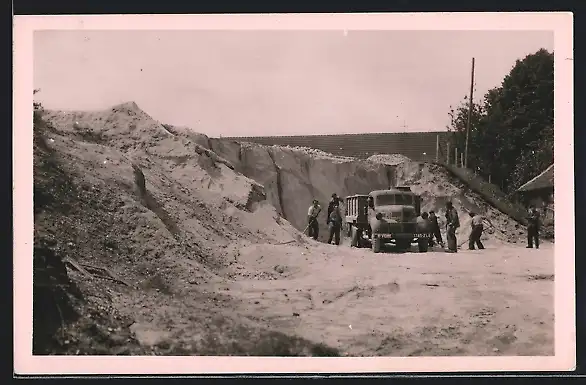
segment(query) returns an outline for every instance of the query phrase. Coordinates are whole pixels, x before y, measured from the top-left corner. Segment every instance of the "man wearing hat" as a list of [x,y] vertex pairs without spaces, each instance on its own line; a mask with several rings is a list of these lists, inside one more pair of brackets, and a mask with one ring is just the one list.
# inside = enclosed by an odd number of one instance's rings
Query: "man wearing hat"
[[308,214],[308,229],[309,227],[308,235],[314,239],[317,240],[319,232],[319,226],[317,221],[317,217],[321,211],[321,207],[316,199],[314,199],[311,206],[309,207]]
[[332,210],[328,219],[329,233],[328,244],[331,244],[332,240],[334,240],[336,246],[340,244],[340,235],[342,224],[342,218],[338,202],[332,206]]
[[339,206],[340,204],[340,199],[338,198],[336,193],[332,193],[332,198],[329,203],[328,208],[327,222],[328,226],[330,222],[330,217],[333,211],[335,206]]
[[457,246],[456,229],[460,227],[460,224],[458,214],[452,203],[448,201],[446,203],[447,239],[448,249],[445,251],[455,253],[457,252]]
[[429,219],[431,223],[432,233],[432,235],[429,240],[429,246],[433,246],[434,244],[434,238],[441,247],[444,248],[444,244],[442,238],[439,224],[437,215],[436,214],[432,209],[429,213]]
[[476,245],[480,249],[484,249],[484,245],[482,243],[480,238],[481,238],[483,230],[483,220],[482,216],[474,212],[470,212],[469,215],[472,219],[471,224],[472,230],[469,237],[469,249],[474,250]]
[[539,249],[539,235],[540,219],[540,215],[538,211],[532,203],[529,207],[529,212],[527,218],[528,221],[527,232],[528,243],[527,248],[533,248],[533,243],[537,249]]

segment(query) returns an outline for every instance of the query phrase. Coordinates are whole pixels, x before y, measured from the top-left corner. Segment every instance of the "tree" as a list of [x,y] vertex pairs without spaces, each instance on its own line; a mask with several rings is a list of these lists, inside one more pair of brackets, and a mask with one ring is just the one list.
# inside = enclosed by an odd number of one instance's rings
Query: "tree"
[[[460,152],[465,149],[466,135],[468,117],[468,113],[470,106],[466,95],[464,99],[456,109],[455,111],[452,107],[449,113],[450,119],[450,125],[447,127],[448,131],[452,133],[451,138],[453,144]],[[472,105],[472,109],[469,138],[469,153],[470,155],[468,161],[470,168],[475,169],[480,164],[473,154],[477,154],[479,152],[472,149],[474,148],[478,151],[479,144],[478,142],[480,121],[483,115],[483,106],[473,102]]]
[[[511,193],[528,180],[537,175],[553,162],[553,115],[554,103],[553,54],[542,49],[517,62],[500,86],[487,92],[481,105],[474,104],[471,124],[469,144],[469,167],[479,167],[491,175],[494,182],[502,186],[505,191]],[[465,132],[468,110],[466,99],[456,111],[450,110],[451,124],[450,131],[454,132],[454,141],[460,149],[464,149]]]

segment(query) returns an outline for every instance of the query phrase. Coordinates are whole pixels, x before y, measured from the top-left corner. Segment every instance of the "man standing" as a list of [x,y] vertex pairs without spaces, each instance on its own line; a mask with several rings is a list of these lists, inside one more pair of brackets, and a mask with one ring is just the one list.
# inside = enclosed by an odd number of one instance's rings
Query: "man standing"
[[426,231],[430,228],[429,215],[427,212],[422,212],[421,215],[416,218],[416,222],[418,230],[419,231],[416,232],[420,232],[419,230],[423,230],[421,232],[425,232]]
[[440,228],[438,221],[438,218],[433,210],[429,212],[429,219],[431,223],[431,227],[432,233],[429,241],[429,245],[432,246],[434,245],[434,237],[436,238],[435,239],[442,248],[444,248],[444,244],[442,238]]
[[314,199],[312,204],[309,208],[308,213],[308,229],[309,227],[308,235],[314,239],[314,240],[318,240],[319,231],[319,227],[317,217],[321,211],[321,207],[318,201]]
[[[374,206],[374,198],[370,195],[367,199],[367,205],[366,212],[367,218],[371,218],[376,216],[376,212]],[[372,229],[369,223],[368,226],[366,230],[368,239],[372,239]]]
[[331,244],[333,238],[335,240],[335,244],[338,245],[340,244],[340,234],[342,222],[342,218],[338,203],[332,206],[332,209],[328,219],[329,233],[328,244]]
[[447,234],[448,252],[455,253],[457,252],[457,246],[456,229],[460,226],[458,214],[453,206],[452,202],[446,202],[446,217],[447,225],[446,223],[447,230]]
[[335,205],[338,205],[339,207],[340,200],[337,196],[337,194],[333,192],[332,197],[328,205],[327,222],[328,226],[329,225],[330,217]]
[[[432,224],[429,219],[429,215],[427,212],[423,212],[420,216],[416,218],[416,233],[431,234],[432,232]],[[427,252],[429,244],[429,239],[425,238],[419,238],[418,241],[418,247],[420,252]]]
[[469,239],[469,249],[474,251],[475,245],[480,249],[485,249],[480,239],[483,231],[483,220],[482,216],[474,213],[475,212],[470,212],[469,214],[472,219],[471,225],[472,229]]
[[535,243],[535,248],[539,250],[539,235],[540,215],[534,205],[530,205],[529,207],[527,232],[528,230],[528,244],[527,248],[533,248],[533,243]]

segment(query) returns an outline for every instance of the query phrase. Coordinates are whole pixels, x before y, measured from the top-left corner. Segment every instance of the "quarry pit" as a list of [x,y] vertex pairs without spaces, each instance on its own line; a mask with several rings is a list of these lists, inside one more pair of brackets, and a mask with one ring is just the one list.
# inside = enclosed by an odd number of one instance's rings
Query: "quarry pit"
[[[260,145],[207,137],[187,128],[161,124],[131,102],[103,111],[85,112],[45,111],[35,119],[34,146],[35,232],[35,354],[367,356],[554,355],[554,244],[546,240],[539,250],[524,248],[525,227],[463,185],[439,165],[401,159],[392,163],[381,157],[365,160],[341,157],[310,149]],[[422,209],[439,211],[449,199],[461,214],[460,244],[469,236],[468,211],[480,212],[491,224],[482,238],[487,249],[449,254],[436,247],[425,253],[373,253],[368,249],[350,248],[345,237],[340,246],[324,244],[327,234],[325,214],[319,218],[320,237],[316,242],[303,234],[312,198],[326,206],[332,191],[342,197],[407,184],[423,199]],[[60,281],[59,289],[47,289],[43,279]]]

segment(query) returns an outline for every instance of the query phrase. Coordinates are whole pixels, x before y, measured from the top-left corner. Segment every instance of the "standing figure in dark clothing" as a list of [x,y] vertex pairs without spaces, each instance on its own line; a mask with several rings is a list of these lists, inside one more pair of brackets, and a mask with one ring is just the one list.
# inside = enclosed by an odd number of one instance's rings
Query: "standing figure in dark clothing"
[[535,244],[535,248],[539,250],[539,235],[540,219],[540,215],[538,211],[534,205],[529,205],[529,212],[527,217],[528,223],[527,229],[528,233],[528,243],[527,248],[533,248],[533,244]]
[[[416,228],[418,233],[427,234],[429,235],[432,234],[432,224],[429,218],[429,214],[426,212],[422,212],[421,215],[416,218]],[[429,244],[429,238],[422,238],[424,237],[418,239],[418,248],[420,252],[427,252]]]
[[332,194],[332,198],[330,201],[328,205],[327,219],[327,223],[329,226],[330,220],[330,216],[333,210],[335,205],[338,205],[339,207],[340,202],[340,198],[338,198],[336,193],[334,193]]
[[480,239],[483,231],[483,219],[481,215],[478,215],[473,212],[468,213],[472,219],[471,225],[472,229],[469,238],[469,249],[474,250],[476,245],[480,249],[485,249]]
[[336,246],[340,244],[340,235],[342,223],[342,218],[338,203],[333,206],[333,207],[328,220],[329,229],[329,233],[328,244],[332,244],[331,243],[334,238]]
[[451,202],[446,202],[446,217],[447,225],[446,223],[447,233],[447,238],[448,248],[447,252],[456,253],[458,245],[457,247],[456,229],[460,226],[458,214],[456,210]]
[[[374,208],[374,198],[370,195],[367,200],[367,204],[366,213],[367,217],[374,217],[376,216],[376,212]],[[369,223],[368,226],[366,230],[368,239],[372,239],[372,229]]]
[[438,244],[443,248],[444,246],[443,240],[441,234],[440,225],[439,227],[438,219],[434,211],[430,211],[429,214],[429,219],[431,223],[431,227],[432,233],[429,242],[429,246],[433,246],[434,244],[434,237]]

